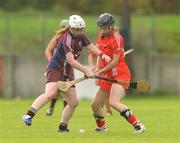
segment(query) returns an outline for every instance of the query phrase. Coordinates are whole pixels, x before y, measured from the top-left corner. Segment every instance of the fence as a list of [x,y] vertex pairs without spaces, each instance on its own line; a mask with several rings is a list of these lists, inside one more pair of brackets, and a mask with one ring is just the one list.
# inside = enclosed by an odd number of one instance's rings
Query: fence
[[[22,97],[29,98],[36,97],[44,91],[45,79],[44,75],[46,62],[42,55],[18,55],[20,56],[14,55],[9,55],[7,56],[3,56],[4,68],[3,74],[4,79],[3,92],[5,96],[12,97]],[[176,93],[180,93],[180,64],[179,66],[180,56],[175,54],[174,56],[168,55],[158,55],[155,54],[151,55],[133,55],[133,61],[135,73],[134,78],[135,80],[140,79],[145,79],[145,78],[149,80],[151,84],[151,92],[159,92]],[[86,98],[90,98],[94,95],[97,88],[94,84],[92,80],[89,80],[78,85],[78,90],[80,97]],[[76,78],[83,75],[76,71]]]

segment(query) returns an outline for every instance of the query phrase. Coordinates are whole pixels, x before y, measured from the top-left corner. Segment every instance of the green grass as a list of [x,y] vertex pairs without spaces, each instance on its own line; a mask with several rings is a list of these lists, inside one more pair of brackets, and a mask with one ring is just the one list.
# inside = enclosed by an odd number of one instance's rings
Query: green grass
[[[33,125],[30,127],[25,126],[21,118],[31,104],[33,100],[16,100],[0,99],[0,143],[40,143],[38,142],[46,143],[111,143],[168,143],[172,142],[175,143],[180,142],[180,103],[179,105],[180,96],[176,95],[171,95],[165,96],[161,95],[157,96],[150,96],[134,96],[128,97],[123,100],[124,103],[129,106],[136,115],[145,125],[147,129],[144,133],[140,134],[133,134],[131,126],[114,110],[112,116],[105,116],[109,127],[109,132],[105,133],[100,133],[94,132],[95,124],[90,107],[90,100],[82,100],[74,114],[69,126],[71,132],[67,134],[63,134],[56,132],[59,122],[59,114],[62,109],[62,105],[59,100],[56,107],[55,111],[52,117],[46,117],[45,113],[48,106],[43,107],[37,114],[33,120]],[[79,131],[82,127],[85,130],[85,134],[80,134]]]

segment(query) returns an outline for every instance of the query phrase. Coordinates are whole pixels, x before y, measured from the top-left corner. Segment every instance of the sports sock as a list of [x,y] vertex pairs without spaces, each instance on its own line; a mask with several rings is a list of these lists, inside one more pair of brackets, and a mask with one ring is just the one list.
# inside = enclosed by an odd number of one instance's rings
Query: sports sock
[[104,127],[107,128],[105,122],[104,117],[101,117],[97,115],[93,114],[94,117],[96,122],[97,127],[102,128]]
[[68,124],[63,123],[61,122],[59,126],[59,130],[66,130],[68,125]]
[[139,122],[136,118],[134,114],[129,110],[131,109],[125,109],[119,114],[122,116],[132,125],[134,126],[135,125]]
[[32,118],[33,118],[35,114],[37,111],[37,110],[32,107],[28,110],[27,115],[28,115]]

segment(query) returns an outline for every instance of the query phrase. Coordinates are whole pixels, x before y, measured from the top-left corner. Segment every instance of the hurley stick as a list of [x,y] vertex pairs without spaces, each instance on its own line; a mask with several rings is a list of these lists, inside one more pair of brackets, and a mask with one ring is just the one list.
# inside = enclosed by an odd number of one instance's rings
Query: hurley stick
[[148,92],[150,89],[150,85],[148,81],[146,80],[131,81],[125,81],[115,80],[110,78],[106,78],[98,76],[95,76],[95,78],[108,81],[111,82],[120,84],[125,86],[129,86],[129,87],[134,89],[138,91],[143,93],[144,92]]
[[59,81],[57,82],[58,88],[59,90],[63,92],[67,92],[70,88],[72,86],[82,81],[87,79],[87,77],[84,77],[70,81],[64,82],[66,81]]

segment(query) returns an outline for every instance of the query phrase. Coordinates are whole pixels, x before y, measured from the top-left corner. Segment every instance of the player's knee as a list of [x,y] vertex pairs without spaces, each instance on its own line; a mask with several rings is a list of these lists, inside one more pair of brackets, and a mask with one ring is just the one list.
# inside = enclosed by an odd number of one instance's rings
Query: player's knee
[[118,104],[118,101],[110,100],[109,101],[109,105],[113,107],[114,108],[116,108]]
[[76,108],[78,106],[79,102],[78,100],[73,100],[75,101],[68,102],[68,105],[73,108]]
[[47,93],[46,94],[47,98],[50,100],[54,99],[55,97],[56,99],[57,93],[58,92],[52,91]]

